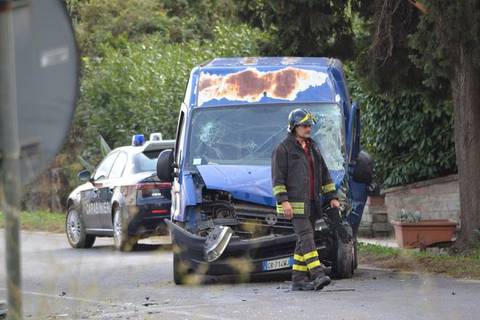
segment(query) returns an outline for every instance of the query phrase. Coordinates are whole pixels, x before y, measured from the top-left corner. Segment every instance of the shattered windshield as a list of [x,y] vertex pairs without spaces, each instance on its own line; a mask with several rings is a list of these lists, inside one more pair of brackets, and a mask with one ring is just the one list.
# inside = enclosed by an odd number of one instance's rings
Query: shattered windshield
[[[270,165],[272,151],[285,137],[287,133],[287,121],[290,111],[300,106],[297,105],[263,105],[254,107],[250,106],[196,109],[193,114],[187,159],[189,167],[208,164],[237,165]],[[341,111],[337,104],[312,104],[307,107],[315,116],[319,122],[313,127],[313,138],[319,145],[323,156],[330,170],[343,170],[344,163],[343,152],[343,126]]]

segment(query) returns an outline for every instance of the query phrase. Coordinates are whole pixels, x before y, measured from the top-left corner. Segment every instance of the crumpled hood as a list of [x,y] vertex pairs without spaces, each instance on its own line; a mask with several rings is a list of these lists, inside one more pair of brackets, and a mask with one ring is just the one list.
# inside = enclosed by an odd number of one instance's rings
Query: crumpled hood
[[222,190],[230,192],[235,199],[252,202],[257,204],[275,206],[275,200],[272,193],[271,170],[271,166],[255,166],[233,165],[198,165],[197,168],[204,181],[207,188],[212,189]]
[[[230,192],[235,199],[241,200],[263,205],[275,206],[275,199],[272,193],[271,166],[226,165],[198,165],[197,167],[207,188],[221,190]],[[338,189],[346,173],[342,170],[329,172]]]

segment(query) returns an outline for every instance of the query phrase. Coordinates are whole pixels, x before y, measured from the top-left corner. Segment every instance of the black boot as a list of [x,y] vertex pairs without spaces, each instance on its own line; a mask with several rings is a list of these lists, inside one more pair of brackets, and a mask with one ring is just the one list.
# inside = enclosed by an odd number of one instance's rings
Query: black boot
[[331,282],[331,278],[323,274],[318,276],[314,279],[311,282],[312,285],[314,290],[316,291],[321,290],[326,286],[328,286]]
[[292,285],[291,290],[294,291],[310,291],[315,289],[314,286],[313,282],[309,281],[302,281],[298,282],[293,282]]

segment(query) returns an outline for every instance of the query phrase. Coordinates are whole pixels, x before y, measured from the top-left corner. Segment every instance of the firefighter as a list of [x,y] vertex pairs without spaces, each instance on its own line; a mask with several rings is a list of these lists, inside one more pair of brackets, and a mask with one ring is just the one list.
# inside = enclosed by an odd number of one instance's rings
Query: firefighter
[[274,150],[272,156],[272,172],[273,192],[276,198],[277,206],[277,213],[282,215],[291,220],[297,237],[297,241],[294,253],[294,263],[292,267],[292,290],[296,291],[305,290],[320,290],[331,282],[330,278],[326,276],[324,268],[319,259],[314,240],[313,222],[321,216],[321,207],[320,192],[332,208],[339,208],[340,206],[336,192],[336,188],[330,176],[324,160],[316,143],[311,137],[312,125],[317,122],[312,113],[302,108],[298,108],[290,112],[288,119],[288,135]]

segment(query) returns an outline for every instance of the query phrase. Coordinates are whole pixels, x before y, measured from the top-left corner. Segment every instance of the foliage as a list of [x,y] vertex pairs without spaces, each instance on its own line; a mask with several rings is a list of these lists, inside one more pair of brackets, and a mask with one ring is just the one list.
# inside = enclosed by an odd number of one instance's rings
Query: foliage
[[358,13],[363,23],[362,27],[367,36],[359,38],[356,34],[356,45],[358,53],[355,61],[357,70],[365,78],[363,86],[373,93],[384,93],[395,94],[400,91],[420,91],[423,78],[421,70],[410,60],[408,39],[410,34],[415,31],[419,18],[420,12],[406,0],[376,0],[371,2],[369,7]]
[[272,41],[264,44],[264,54],[275,55],[322,56],[334,56],[340,58],[350,58],[354,55],[353,34],[350,21],[349,1],[281,0],[244,0],[239,3],[239,15],[241,19],[272,34]]
[[103,136],[110,146],[115,147],[129,143],[129,138],[135,133],[162,132],[165,138],[174,138],[178,111],[184,95],[189,74],[193,66],[212,58],[222,56],[246,56],[258,54],[257,41],[265,35],[244,25],[234,26],[220,25],[213,28],[213,41],[201,43],[193,40],[182,45],[171,43],[165,43],[161,35],[146,36],[141,43],[128,43],[121,51],[110,47],[104,49],[104,58],[98,59],[84,58],[84,73],[81,90],[81,102],[78,109],[76,127],[86,128],[83,134],[84,153],[87,157],[97,156],[98,152],[97,138],[99,134]]
[[360,101],[362,113],[362,146],[373,155],[379,180],[383,182],[384,187],[388,187],[449,174],[456,171],[453,135],[453,127],[452,106],[450,101],[439,102],[424,92],[412,92],[404,91],[393,95],[383,94],[373,94],[363,88],[352,72],[347,72],[352,95]]
[[424,3],[427,13],[422,16],[415,32],[411,36],[410,47],[415,50],[415,61],[420,65],[421,60],[426,66],[426,74],[430,76],[439,76],[436,68],[440,69],[442,76],[454,71],[454,64],[445,61],[455,61],[459,56],[464,55],[473,57],[474,67],[480,68],[480,14],[478,1],[453,1],[443,0],[433,1],[431,0]]
[[222,22],[238,25],[235,15],[235,9],[234,0],[163,0],[162,3],[168,15],[172,20],[172,25],[170,29],[170,41],[179,43],[195,39],[206,43],[214,37],[214,28],[211,27]]
[[232,24],[234,7],[230,0],[144,0],[140,1],[136,0],[90,0],[86,1],[72,0],[66,0],[67,6],[74,22],[79,44],[84,54],[90,57],[104,55],[103,51],[109,48],[121,49],[126,47],[129,42],[143,42],[143,37],[153,34],[163,38],[164,42],[179,43],[192,40],[210,41],[214,35],[213,27],[228,18]]
[[114,47],[120,48],[126,46],[129,41],[141,41],[141,37],[145,35],[156,33],[168,39],[169,29],[171,23],[160,1],[152,0],[144,0],[140,1],[132,0],[111,0],[107,1],[101,0],[78,1],[70,0],[70,9],[76,21],[75,26],[78,41],[84,55],[92,56],[97,55],[101,55],[105,48]]

